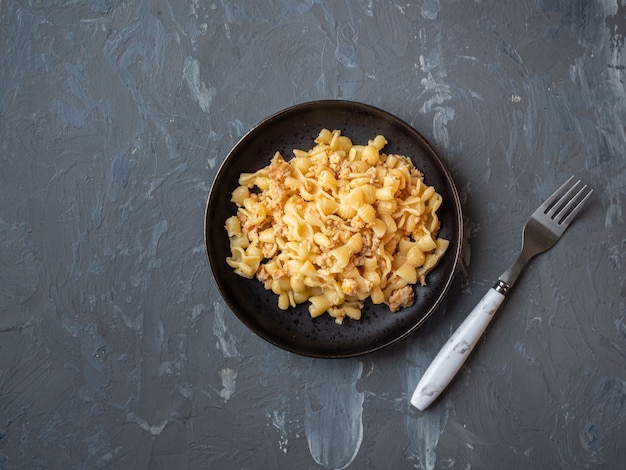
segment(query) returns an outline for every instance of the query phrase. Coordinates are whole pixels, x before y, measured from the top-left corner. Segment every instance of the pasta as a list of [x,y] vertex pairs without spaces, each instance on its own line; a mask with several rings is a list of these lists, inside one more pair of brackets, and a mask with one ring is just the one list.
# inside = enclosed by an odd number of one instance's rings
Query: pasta
[[406,156],[381,153],[388,140],[380,134],[365,145],[355,145],[337,130],[322,129],[315,141],[316,145],[308,151],[294,150],[292,160],[286,161],[279,152],[275,154],[269,165],[253,173],[242,173],[230,199],[237,207],[237,213],[226,220],[225,227],[229,237],[231,254],[226,261],[238,275],[251,279],[256,278],[277,295],[279,309],[287,309],[308,301],[311,318],[329,313],[340,325],[346,317],[358,321],[365,301],[369,298],[374,304],[386,304],[393,313],[414,303],[413,284],[425,285],[427,275],[436,265],[447,249],[449,241],[437,237],[440,224],[437,213],[443,199],[433,187],[425,185],[422,174]]

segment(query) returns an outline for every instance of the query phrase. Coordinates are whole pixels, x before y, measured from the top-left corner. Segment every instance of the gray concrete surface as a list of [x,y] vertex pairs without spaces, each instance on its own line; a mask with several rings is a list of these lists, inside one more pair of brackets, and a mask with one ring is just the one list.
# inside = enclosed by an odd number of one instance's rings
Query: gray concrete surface
[[[67,468],[365,469],[620,468],[626,457],[626,222],[626,104],[624,43],[626,8],[620,1],[537,1],[455,0],[326,2],[322,1],[4,1],[0,10],[0,469]],[[203,243],[204,204],[216,170],[233,144],[255,123],[289,105],[322,98],[348,99],[373,104],[406,120],[435,144],[452,171],[462,197],[467,242],[457,286],[426,325],[408,339],[382,351],[354,359],[327,361],[293,355],[271,346],[248,331],[224,304],[210,275]],[[443,397],[424,413],[411,408],[408,400],[424,369],[444,341],[517,254],[522,224],[537,205],[572,173],[595,188],[594,199],[556,247],[532,263],[470,361]]]

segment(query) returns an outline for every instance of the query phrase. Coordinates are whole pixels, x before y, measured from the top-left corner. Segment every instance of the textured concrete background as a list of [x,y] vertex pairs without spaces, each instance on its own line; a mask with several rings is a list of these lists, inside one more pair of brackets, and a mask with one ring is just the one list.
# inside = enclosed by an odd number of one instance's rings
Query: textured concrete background
[[[565,0],[281,1],[1,1],[0,6],[0,468],[218,468],[223,469],[412,468],[619,468],[626,457],[626,222],[626,104],[624,43],[626,8],[620,1]],[[287,106],[319,98],[349,99],[376,105],[408,121],[434,144],[451,169],[463,200],[467,237],[458,285],[426,325],[409,339],[377,353],[351,360],[313,360],[276,349],[246,330],[220,299],[206,261],[202,235],[205,202],[215,171],[233,144],[256,122]],[[424,413],[411,409],[408,400],[424,369],[448,336],[516,255],[522,225],[537,205],[572,173],[594,186],[595,197],[558,246],[532,263],[471,360],[444,396]]]

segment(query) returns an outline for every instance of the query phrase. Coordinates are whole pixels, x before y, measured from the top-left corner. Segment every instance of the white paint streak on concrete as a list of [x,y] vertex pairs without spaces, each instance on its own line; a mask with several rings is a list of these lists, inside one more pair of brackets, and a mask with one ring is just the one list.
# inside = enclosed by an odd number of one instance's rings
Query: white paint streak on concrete
[[420,9],[422,17],[429,20],[436,20],[441,10],[441,5],[439,0],[423,0],[421,3]]
[[288,433],[286,427],[287,418],[287,414],[285,410],[274,410],[271,412],[267,411],[266,415],[270,420],[273,426],[279,431],[280,435],[279,442],[278,442],[280,450],[287,454],[288,437]]
[[238,353],[234,339],[227,329],[224,318],[225,308],[221,302],[216,302],[213,304],[214,312],[213,333],[217,339],[216,346],[222,353],[224,357],[236,357]]
[[223,389],[219,392],[220,396],[224,399],[224,402],[228,402],[235,392],[236,388],[236,382],[237,372],[229,368],[225,368],[220,371],[220,373]]
[[198,60],[186,56],[183,67],[183,78],[192,96],[199,104],[203,112],[209,113],[212,100],[216,93],[216,91],[213,87],[208,88],[204,82],[200,79],[200,69]]
[[167,419],[156,425],[151,425],[144,419],[136,415],[135,413],[130,412],[126,414],[128,422],[136,424],[142,429],[147,432],[154,436],[160,435],[168,423]]
[[425,75],[421,78],[420,83],[423,91],[422,94],[426,98],[420,109],[421,114],[433,114],[433,134],[436,142],[442,147],[447,148],[450,146],[450,139],[447,127],[448,123],[455,118],[455,109],[446,104],[452,99],[452,93],[450,85],[444,81],[447,75],[447,71],[444,62],[442,49],[439,43],[430,53],[427,59],[421,54],[419,58],[419,71]]
[[356,385],[363,375],[363,364],[359,361],[329,361],[321,372],[318,367],[309,367],[305,372],[305,405],[304,426],[311,455],[317,463],[327,468],[343,469],[349,466],[358,453],[363,439],[363,424],[362,420],[364,397],[364,393],[358,390]]

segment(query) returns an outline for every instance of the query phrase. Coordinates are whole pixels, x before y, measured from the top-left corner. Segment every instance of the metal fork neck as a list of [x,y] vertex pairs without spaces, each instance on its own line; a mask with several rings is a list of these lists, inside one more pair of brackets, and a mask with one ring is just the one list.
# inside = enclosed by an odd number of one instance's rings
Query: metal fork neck
[[515,283],[526,265],[530,259],[524,251],[522,252],[515,261],[499,278],[494,287],[494,289],[505,296],[508,291]]

